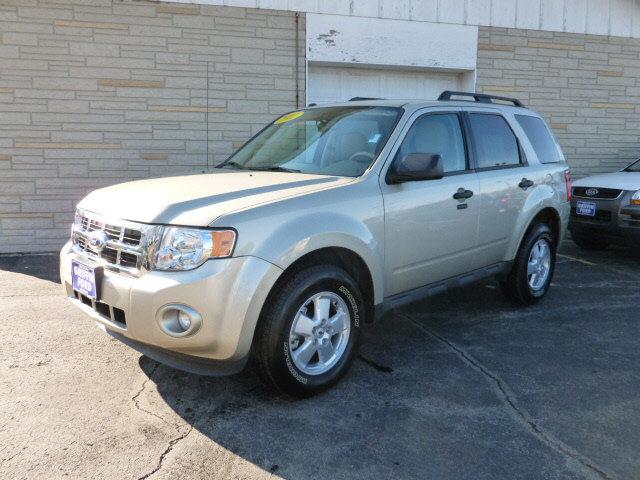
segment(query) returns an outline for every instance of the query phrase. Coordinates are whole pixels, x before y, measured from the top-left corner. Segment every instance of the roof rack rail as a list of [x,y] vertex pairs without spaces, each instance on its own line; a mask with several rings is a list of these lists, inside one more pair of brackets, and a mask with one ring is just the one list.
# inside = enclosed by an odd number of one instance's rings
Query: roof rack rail
[[385,100],[381,98],[369,97],[361,97],[357,96],[350,99],[349,98],[349,102],[356,101],[364,101],[381,100]]
[[442,92],[438,99],[440,101],[451,101],[453,96],[466,97],[472,97],[476,102],[485,103],[496,103],[495,100],[512,103],[517,107],[526,108],[520,100],[513,98],[492,95],[480,93],[453,91],[447,90]]

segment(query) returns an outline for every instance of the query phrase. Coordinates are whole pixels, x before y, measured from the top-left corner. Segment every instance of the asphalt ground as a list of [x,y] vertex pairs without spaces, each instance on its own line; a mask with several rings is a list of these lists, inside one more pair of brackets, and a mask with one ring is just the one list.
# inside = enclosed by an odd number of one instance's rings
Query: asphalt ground
[[265,390],[251,371],[224,378],[199,377],[159,365],[104,334],[63,296],[57,273],[57,256],[0,256],[0,479],[68,478],[187,479],[193,478],[374,479],[640,479],[640,252],[613,248],[604,252],[582,252],[569,242],[563,245],[550,294],[540,305],[522,310],[507,303],[492,282],[460,289],[391,313],[367,332],[359,357],[347,377],[333,390],[308,400],[290,400]]

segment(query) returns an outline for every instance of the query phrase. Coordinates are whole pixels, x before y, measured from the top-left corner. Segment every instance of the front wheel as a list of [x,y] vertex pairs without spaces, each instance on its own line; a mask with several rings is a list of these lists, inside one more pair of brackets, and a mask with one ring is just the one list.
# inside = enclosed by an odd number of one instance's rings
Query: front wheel
[[556,258],[556,242],[550,227],[544,223],[539,223],[532,227],[523,241],[516,257],[511,271],[505,280],[501,282],[500,286],[506,297],[517,304],[526,305],[533,305],[542,299],[547,293],[554,273]]
[[343,270],[333,265],[310,267],[297,273],[278,286],[279,290],[270,296],[263,312],[254,338],[253,355],[259,374],[267,384],[293,396],[306,397],[315,394],[335,384],[349,369],[357,352],[365,307],[361,292],[354,280]]

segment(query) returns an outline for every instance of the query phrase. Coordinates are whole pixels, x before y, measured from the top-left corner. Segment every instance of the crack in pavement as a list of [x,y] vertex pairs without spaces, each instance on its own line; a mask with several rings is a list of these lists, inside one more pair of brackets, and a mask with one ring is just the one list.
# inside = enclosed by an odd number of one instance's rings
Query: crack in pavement
[[[189,424],[189,428],[182,434],[170,440],[167,447],[160,456],[158,463],[154,469],[146,474],[138,478],[137,480],[146,480],[162,469],[165,460],[177,444],[183,440],[194,430],[195,421]],[[225,415],[231,412],[236,412],[249,406],[245,401],[234,401],[232,402],[224,402],[216,407],[209,415],[209,419],[218,415]],[[244,398],[249,394],[259,388],[261,386],[256,386],[247,390],[239,395],[240,398]]]
[[189,425],[189,429],[182,434],[170,440],[168,445],[161,455],[156,466],[153,470],[142,476],[137,478],[139,480],[144,480],[150,477],[159,471],[162,467],[165,459],[177,444],[188,436],[194,428],[193,425]]
[[377,370],[384,373],[392,373],[394,369],[390,367],[385,365],[379,364],[379,363],[375,361],[365,357],[361,354],[358,354],[357,357],[360,360],[364,363]]
[[550,448],[564,456],[571,462],[575,462],[588,477],[606,480],[613,480],[615,477],[596,464],[591,460],[557,438],[538,424],[525,409],[518,405],[515,395],[508,386],[499,376],[488,369],[473,356],[451,341],[409,317],[403,313],[403,317],[430,337],[443,344],[468,366],[479,373],[494,385],[494,389],[502,401],[509,409],[514,416],[533,435]]
[[149,374],[147,379],[143,382],[141,387],[135,395],[131,399],[137,409],[145,413],[158,419],[167,425],[171,426],[175,428],[179,428],[181,426],[169,422],[165,419],[159,415],[141,406],[138,399],[145,389],[148,382],[151,381],[153,376],[160,364],[157,361]]

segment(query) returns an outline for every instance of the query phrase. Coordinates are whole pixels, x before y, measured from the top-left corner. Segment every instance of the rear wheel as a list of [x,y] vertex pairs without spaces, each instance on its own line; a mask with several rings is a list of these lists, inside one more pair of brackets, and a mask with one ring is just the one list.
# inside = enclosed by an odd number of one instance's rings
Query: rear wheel
[[253,348],[253,357],[261,378],[269,385],[288,394],[301,397],[310,396],[334,385],[348,370],[357,352],[361,324],[365,310],[362,294],[354,280],[343,270],[333,265],[309,267],[288,278],[270,298],[257,328]]
[[587,250],[594,250],[594,251],[606,249],[609,245],[607,241],[601,238],[595,237],[587,237],[586,235],[576,234],[572,234],[572,239],[575,244],[582,249]]
[[506,297],[517,304],[526,305],[533,305],[545,296],[549,288],[554,273],[556,257],[556,241],[549,226],[544,223],[538,223],[532,227],[523,241],[516,257],[511,271],[505,280],[501,282],[500,286]]

